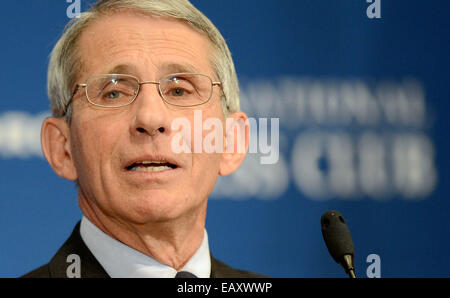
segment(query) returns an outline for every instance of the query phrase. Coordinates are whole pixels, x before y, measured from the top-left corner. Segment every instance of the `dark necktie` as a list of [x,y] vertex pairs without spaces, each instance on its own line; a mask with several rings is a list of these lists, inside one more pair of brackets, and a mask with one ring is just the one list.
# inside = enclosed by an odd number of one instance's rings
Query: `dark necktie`
[[189,272],[185,271],[179,271],[175,276],[175,278],[197,278],[197,276]]

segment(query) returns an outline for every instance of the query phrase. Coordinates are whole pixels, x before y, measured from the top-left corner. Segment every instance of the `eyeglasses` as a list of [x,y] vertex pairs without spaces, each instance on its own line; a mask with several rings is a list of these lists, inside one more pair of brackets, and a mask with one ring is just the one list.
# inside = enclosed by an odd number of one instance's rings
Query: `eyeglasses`
[[77,84],[71,98],[64,108],[65,113],[68,107],[71,103],[74,96],[80,87],[84,87],[88,102],[98,107],[111,108],[123,107],[132,103],[139,93],[141,84],[156,84],[163,100],[167,103],[175,106],[186,107],[196,106],[204,104],[208,102],[212,96],[213,86],[221,86],[221,82],[213,82],[209,76],[203,74],[189,73],[174,73],[166,76],[156,81],[148,81],[140,82],[139,79],[131,75],[123,74],[104,74],[92,76],[83,84]]

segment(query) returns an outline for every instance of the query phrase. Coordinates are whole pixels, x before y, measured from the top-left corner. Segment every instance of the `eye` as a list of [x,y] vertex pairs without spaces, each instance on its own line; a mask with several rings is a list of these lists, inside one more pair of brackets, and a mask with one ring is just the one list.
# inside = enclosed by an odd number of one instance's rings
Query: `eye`
[[177,97],[183,96],[185,92],[185,90],[181,89],[175,89],[171,90],[171,95]]
[[193,91],[194,87],[188,78],[180,76],[174,76],[176,77],[172,77],[168,78],[166,82],[165,81],[164,89],[166,89],[166,94],[171,97],[184,97],[190,95]]
[[106,95],[107,98],[110,99],[116,99],[120,97],[120,92],[118,91],[110,91],[112,92],[107,92]]

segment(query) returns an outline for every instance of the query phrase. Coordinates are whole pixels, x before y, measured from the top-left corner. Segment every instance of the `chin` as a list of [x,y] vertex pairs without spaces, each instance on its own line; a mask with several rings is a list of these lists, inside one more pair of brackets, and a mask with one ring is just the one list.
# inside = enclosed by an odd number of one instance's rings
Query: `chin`
[[160,222],[174,219],[185,213],[187,206],[183,206],[182,202],[173,198],[165,196],[146,196],[142,197],[139,197],[129,201],[126,207],[127,210],[123,210],[128,221],[140,224],[144,224],[150,222]]

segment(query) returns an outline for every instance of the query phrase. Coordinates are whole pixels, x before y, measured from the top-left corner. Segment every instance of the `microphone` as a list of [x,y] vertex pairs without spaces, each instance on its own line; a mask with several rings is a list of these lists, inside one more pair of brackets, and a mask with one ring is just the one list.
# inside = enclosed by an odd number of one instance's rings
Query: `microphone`
[[350,232],[342,215],[338,210],[329,210],[323,214],[321,218],[321,227],[323,238],[330,254],[335,261],[343,267],[350,278],[356,278],[354,264],[353,265],[354,253],[354,247]]

